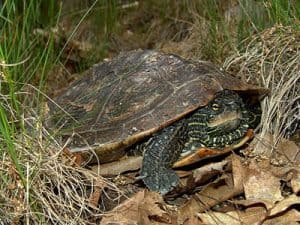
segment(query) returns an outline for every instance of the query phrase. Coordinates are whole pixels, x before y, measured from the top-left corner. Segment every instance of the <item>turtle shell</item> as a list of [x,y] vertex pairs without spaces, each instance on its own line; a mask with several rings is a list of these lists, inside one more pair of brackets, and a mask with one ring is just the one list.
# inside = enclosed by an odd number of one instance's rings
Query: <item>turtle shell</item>
[[234,90],[247,95],[257,97],[266,93],[266,90],[243,82],[235,77],[220,70],[209,62],[187,60],[175,55],[161,53],[151,50],[137,50],[123,53],[113,59],[96,65],[85,73],[83,77],[72,84],[66,91],[49,103],[50,110],[47,124],[53,128],[57,128],[64,139],[71,138],[68,145],[71,152],[80,152],[86,157],[90,155],[97,155],[100,162],[112,161],[121,156],[126,148],[190,113],[196,109],[207,104],[213,97],[215,93],[224,89]]

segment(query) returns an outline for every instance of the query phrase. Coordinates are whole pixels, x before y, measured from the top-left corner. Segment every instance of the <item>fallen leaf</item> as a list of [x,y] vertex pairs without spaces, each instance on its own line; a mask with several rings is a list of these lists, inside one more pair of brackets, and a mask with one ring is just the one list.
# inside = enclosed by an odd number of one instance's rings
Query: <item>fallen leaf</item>
[[211,212],[203,213],[199,213],[198,215],[201,220],[206,224],[213,225],[239,225],[243,223],[240,221],[238,212],[231,212],[225,213],[215,212],[209,211]]
[[123,224],[137,224],[141,225],[156,224],[161,224],[159,225],[168,224],[172,224],[174,217],[171,212],[168,208],[161,195],[157,193],[144,190],[137,193],[129,199],[124,202],[115,208],[109,213],[104,215],[102,220],[100,224],[102,225]]
[[246,170],[246,174],[244,180],[244,187],[245,195],[246,199],[264,203],[268,209],[272,208],[276,202],[281,201],[283,198],[281,194],[280,182],[279,178],[275,177],[271,172],[264,169],[258,167],[255,161],[252,161]]
[[289,196],[283,200],[277,203],[274,208],[271,209],[269,213],[269,216],[273,216],[284,211],[292,205],[300,204],[300,197],[296,195],[291,195]]
[[291,185],[292,189],[295,194],[298,194],[300,190],[300,173],[299,171],[295,171],[291,180]]
[[277,151],[278,153],[282,153],[289,162],[293,162],[300,161],[300,149],[296,144],[295,142],[282,138],[278,144],[277,147]]
[[63,156],[64,163],[74,166],[80,166],[82,165],[84,161],[80,153],[72,153],[69,148],[64,148],[62,152],[62,156]]
[[213,176],[217,174],[221,173],[224,171],[224,167],[228,164],[228,159],[222,160],[224,161],[209,164],[194,170],[193,172],[193,176],[192,176],[195,183],[203,183]]
[[282,138],[278,140],[271,134],[267,133],[263,134],[262,133],[255,136],[257,137],[252,142],[249,149],[253,150],[247,154],[251,156],[258,156],[261,158],[265,158],[270,159],[273,165],[277,165],[295,164],[299,164],[300,158],[300,149],[295,142],[284,138]]
[[129,157],[116,161],[109,163],[108,163],[97,165],[92,166],[91,169],[93,171],[100,175],[104,176],[113,175],[118,175],[124,172],[128,171],[132,171],[137,170],[140,168],[141,168],[142,162],[142,156],[132,156],[134,157]]
[[257,223],[257,224],[261,224],[261,223],[267,216],[267,211],[265,207],[261,206],[256,206],[252,207],[249,207],[244,210],[246,211],[242,213],[240,217],[243,222],[243,224],[249,224],[253,225]]
[[[219,203],[234,197],[235,196],[243,193],[243,186],[244,170],[239,157],[235,155],[230,156],[231,161],[233,174],[233,177],[229,174],[219,178],[218,180],[208,185],[202,190],[194,195],[183,205],[179,208],[178,213],[178,224],[182,224],[185,221],[191,216],[198,212],[203,212]],[[221,163],[219,166],[223,164]]]
[[239,186],[234,186],[233,184],[232,177],[225,177],[224,177],[215,182],[211,183],[207,186],[201,191],[192,196],[186,203],[179,208],[178,213],[178,223],[180,224],[184,222],[188,218],[198,212],[203,212],[214,206],[219,203],[222,202],[242,193],[243,188]]
[[103,183],[98,182],[98,185],[97,182],[94,186],[93,192],[90,195],[89,200],[90,204],[94,206],[95,207],[97,207],[99,202],[99,201],[102,191],[104,188],[105,187]]
[[182,225],[208,225],[200,221],[200,219],[196,216],[189,216],[191,217],[187,219]]
[[266,216],[266,210],[262,207],[253,207],[249,208],[245,211],[240,211],[238,210],[225,213],[215,212],[210,211],[205,213],[201,213],[197,214],[200,218],[205,224],[214,225],[218,225],[222,224],[227,225],[236,225],[247,224],[256,225],[261,224],[261,223],[264,219]]
[[181,178],[185,178],[190,176],[191,174],[192,176],[192,171],[178,170],[176,170],[176,174]]
[[251,150],[252,148],[251,155],[258,156],[265,156],[269,158],[271,156],[274,149],[274,146],[275,144],[273,135],[268,133],[264,134],[261,133],[256,135],[254,140],[251,142],[250,146]]
[[241,205],[249,207],[249,206],[258,205],[260,202],[263,206],[264,204],[256,199],[243,199],[241,200],[233,200],[234,203],[238,205]]
[[184,222],[189,220],[191,217],[195,216],[197,212],[204,208],[206,206],[201,206],[201,204],[196,198],[194,194],[186,203],[179,208],[178,215],[177,223],[180,224],[184,223]]
[[245,169],[242,164],[240,159],[241,158],[234,154],[231,156],[232,170],[233,180],[234,188],[239,192],[243,192],[243,185],[245,177]]
[[300,213],[298,210],[292,209],[288,211],[285,213],[277,215],[279,216],[273,217],[265,221],[262,225],[295,225],[299,225],[300,217]]

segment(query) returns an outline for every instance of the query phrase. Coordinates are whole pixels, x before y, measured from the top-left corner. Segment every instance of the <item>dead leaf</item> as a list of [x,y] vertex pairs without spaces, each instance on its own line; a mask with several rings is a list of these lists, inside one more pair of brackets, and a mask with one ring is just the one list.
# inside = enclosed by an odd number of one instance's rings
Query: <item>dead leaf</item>
[[[178,170],[176,170],[176,174],[181,178],[185,178],[188,177],[192,175],[192,171]],[[181,180],[182,182],[182,179]]]
[[252,151],[248,154],[251,156],[258,156],[261,158],[265,158],[270,159],[273,165],[285,165],[291,163],[295,164],[296,163],[300,161],[300,149],[295,142],[284,138],[277,140],[275,138],[272,134],[266,133],[267,134],[262,134],[256,135],[256,137],[254,141],[250,144],[250,149],[252,149]]
[[300,217],[300,213],[299,211],[295,209],[292,209],[288,211],[285,213],[277,215],[279,216],[273,217],[265,221],[262,225],[295,225],[299,225]]
[[208,225],[200,221],[200,219],[196,216],[189,216],[191,217],[187,219],[183,224],[184,225]]
[[198,212],[205,207],[199,202],[195,196],[194,194],[186,203],[179,208],[178,215],[178,220],[177,218],[178,224],[180,224],[184,223],[184,222],[189,220],[191,217],[195,216],[197,212]]
[[252,161],[246,170],[246,174],[244,180],[244,188],[246,199],[264,203],[268,209],[272,208],[276,202],[281,201],[283,198],[281,194],[280,186],[280,182],[279,178],[275,177],[271,172],[257,166],[256,162]]
[[89,200],[90,204],[94,206],[95,207],[97,207],[99,202],[100,197],[103,189],[104,189],[105,185],[104,184],[106,183],[102,183],[98,182],[98,185],[97,182],[94,186],[93,192],[91,194],[89,198]]
[[292,205],[300,204],[300,197],[296,195],[291,195],[289,196],[283,200],[277,203],[274,208],[271,209],[269,213],[269,216],[273,216],[284,211]]
[[260,202],[263,206],[263,203],[262,203],[256,199],[244,199],[242,200],[233,200],[234,203],[238,205],[241,205],[249,207],[249,206],[258,205]]
[[231,155],[231,159],[233,174],[233,178],[229,174],[219,178],[219,180],[209,184],[202,190],[194,195],[183,205],[179,208],[178,215],[178,223],[180,224],[187,220],[191,216],[198,212],[203,212],[219,203],[234,197],[235,196],[243,193],[243,186],[244,170],[239,157],[235,155]]
[[157,193],[144,190],[137,193],[129,199],[124,202],[107,214],[104,215],[102,220],[100,224],[102,225],[123,224],[137,224],[141,225],[156,224],[172,224],[174,218],[171,212],[168,208],[166,204],[165,204],[161,195]]
[[243,223],[240,221],[238,212],[235,211],[226,213],[214,212],[211,211],[207,213],[199,213],[198,215],[201,220],[206,224],[213,225],[239,225]]
[[232,169],[233,181],[234,187],[237,191],[238,192],[243,192],[243,185],[245,177],[245,169],[242,164],[240,159],[241,158],[234,154],[231,157],[232,165]]
[[258,225],[262,222],[266,215],[266,210],[262,207],[252,207],[250,208],[249,208],[245,211],[240,211],[238,210],[225,213],[216,212],[212,212],[200,213],[198,215],[202,221],[206,224],[213,225],[218,225],[222,224],[227,225],[238,225],[245,224]]
[[243,224],[249,224],[253,225],[257,223],[258,224],[259,224],[265,219],[267,215],[267,211],[265,208],[265,207],[260,206],[256,206],[254,207],[249,207],[244,211],[246,212],[242,213],[240,217],[243,222]]
[[92,171],[96,172],[98,174],[103,176],[114,175],[118,175],[124,172],[128,171],[132,171],[137,170],[140,168],[141,168],[142,162],[142,156],[134,156],[132,157],[128,157],[121,160],[116,161],[99,165],[95,165],[91,167]]
[[291,185],[292,189],[295,194],[298,194],[300,190],[300,173],[299,171],[295,171],[291,180]]
[[203,183],[203,182],[208,180],[211,177],[210,174],[215,175],[224,171],[224,167],[228,164],[228,159],[222,160],[224,161],[209,164],[194,170],[193,173],[193,178],[195,183]]
[[69,148],[64,148],[62,152],[62,156],[63,156],[64,163],[74,166],[80,166],[82,165],[84,160],[83,159],[80,153],[72,153]]
[[250,147],[252,149],[251,155],[260,156],[265,156],[269,158],[272,154],[274,147],[275,144],[273,135],[268,133],[264,134],[260,134],[256,135],[256,138],[251,142]]
[[293,162],[300,161],[300,149],[296,144],[295,142],[288,140],[283,138],[278,144],[277,148],[277,152],[280,153],[282,153],[289,162]]
[[197,193],[183,205],[179,208],[178,215],[178,223],[181,224],[192,215],[198,212],[203,212],[214,206],[219,203],[222,202],[242,193],[243,188],[238,186],[233,185],[232,177],[225,177],[225,176],[217,181],[208,185],[201,191]]

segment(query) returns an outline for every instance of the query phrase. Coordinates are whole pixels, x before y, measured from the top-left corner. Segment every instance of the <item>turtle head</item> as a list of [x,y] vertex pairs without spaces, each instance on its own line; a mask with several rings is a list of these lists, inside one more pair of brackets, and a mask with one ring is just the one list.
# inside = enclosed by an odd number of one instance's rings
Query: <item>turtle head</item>
[[222,90],[216,94],[213,100],[209,102],[207,106],[203,108],[203,112],[205,110],[206,118],[207,131],[213,135],[220,135],[225,134],[239,127],[242,117],[242,112],[244,108],[243,102],[240,96],[236,93],[232,91],[228,90]]
[[194,150],[204,146],[206,147],[221,148],[233,144],[245,135],[249,127],[249,115],[248,111],[245,107],[243,100],[236,92],[228,90],[223,90],[216,93],[213,99],[205,106],[197,110],[189,117],[188,122],[189,129],[188,130],[189,140],[185,146],[182,154],[188,154]]

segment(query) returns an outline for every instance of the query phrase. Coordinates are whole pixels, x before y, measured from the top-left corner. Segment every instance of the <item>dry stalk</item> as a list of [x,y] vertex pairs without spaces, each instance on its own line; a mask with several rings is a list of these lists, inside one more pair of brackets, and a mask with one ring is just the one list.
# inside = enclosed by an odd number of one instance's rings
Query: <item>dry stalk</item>
[[232,73],[237,74],[239,77],[247,82],[259,85],[268,88],[271,93],[263,100],[262,104],[263,116],[262,114],[261,134],[262,138],[266,134],[273,134],[275,141],[275,145],[283,137],[289,137],[299,128],[300,112],[300,32],[290,27],[279,26],[268,29],[261,33],[252,37],[248,40],[248,44],[246,48],[236,53],[227,59],[224,64],[224,68]]
[[[4,149],[0,166],[0,174],[2,179],[0,191],[0,225],[5,224],[17,224],[21,221],[22,224],[95,224],[104,213],[94,203],[91,199],[94,193],[99,191],[103,195],[108,190],[115,192],[120,196],[123,195],[116,186],[94,172],[76,165],[73,157],[64,153],[62,146],[58,144],[42,125],[41,120],[33,109],[34,108],[26,107],[22,121],[13,121],[19,124],[23,123],[25,128],[15,137],[14,146],[16,150],[18,162],[22,166],[25,177],[24,181],[22,181],[14,163]],[[8,104],[7,96],[0,96],[3,103],[7,102],[6,107],[8,114],[11,114],[10,118],[16,118],[15,113]],[[0,143],[4,143],[4,139],[0,139]]]

